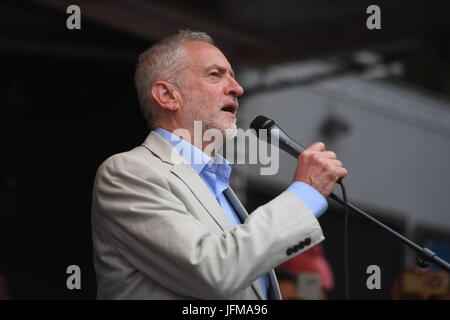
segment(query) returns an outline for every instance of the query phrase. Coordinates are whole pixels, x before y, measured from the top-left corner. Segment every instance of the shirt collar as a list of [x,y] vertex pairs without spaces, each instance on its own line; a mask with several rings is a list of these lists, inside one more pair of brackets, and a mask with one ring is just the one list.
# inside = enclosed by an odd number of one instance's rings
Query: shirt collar
[[185,140],[170,132],[160,127],[158,127],[153,130],[162,137],[178,151],[181,157],[183,157],[199,175],[204,169],[214,173],[221,178],[228,180],[231,173],[231,166],[230,162],[218,153],[215,154],[215,158],[213,159],[198,148]]

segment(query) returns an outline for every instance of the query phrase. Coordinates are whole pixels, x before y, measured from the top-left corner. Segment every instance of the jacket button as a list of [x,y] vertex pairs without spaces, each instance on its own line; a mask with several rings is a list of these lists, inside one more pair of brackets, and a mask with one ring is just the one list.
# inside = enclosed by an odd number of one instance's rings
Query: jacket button
[[292,248],[296,251],[295,252],[299,250],[300,249],[299,245],[296,245]]
[[287,255],[291,255],[293,252],[293,248],[288,248],[286,252]]
[[305,239],[304,242],[305,245],[308,246],[311,244],[311,240],[309,237]]
[[297,246],[300,248],[298,249],[303,249],[305,246],[305,244],[302,240]]

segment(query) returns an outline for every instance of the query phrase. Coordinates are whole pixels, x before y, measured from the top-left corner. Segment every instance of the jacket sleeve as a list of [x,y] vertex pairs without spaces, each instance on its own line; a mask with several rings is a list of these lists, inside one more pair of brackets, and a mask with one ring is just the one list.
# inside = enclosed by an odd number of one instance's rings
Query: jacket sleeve
[[324,239],[318,221],[300,199],[291,192],[285,191],[268,203],[256,209],[244,223],[229,231],[224,231],[221,235],[212,233],[198,220],[187,211],[185,205],[171,191],[166,177],[141,159],[125,158],[118,155],[110,158],[99,168],[94,185],[93,202],[93,221],[96,229],[101,231],[117,252],[132,266],[163,286],[182,295],[202,299],[227,299],[247,287],[261,275],[268,272],[278,265],[318,243]]

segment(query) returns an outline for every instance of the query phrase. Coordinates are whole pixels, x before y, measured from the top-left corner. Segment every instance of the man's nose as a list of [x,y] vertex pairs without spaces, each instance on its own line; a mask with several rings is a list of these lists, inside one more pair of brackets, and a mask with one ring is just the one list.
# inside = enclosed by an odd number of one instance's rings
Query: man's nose
[[237,97],[237,96],[241,96],[244,92],[244,90],[236,80],[232,77],[230,77],[229,83],[227,87],[227,91],[226,94],[232,94]]

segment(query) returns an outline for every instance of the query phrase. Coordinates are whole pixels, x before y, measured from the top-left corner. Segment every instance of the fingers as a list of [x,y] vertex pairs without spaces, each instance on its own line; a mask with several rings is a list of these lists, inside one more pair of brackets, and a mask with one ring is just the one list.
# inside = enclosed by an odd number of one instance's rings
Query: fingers
[[323,151],[323,156],[329,159],[336,159],[337,157],[337,155],[332,151],[325,151],[324,153]]
[[334,160],[326,159],[322,164],[322,170],[327,173],[330,177],[336,180],[340,178],[344,178],[348,173],[348,171],[342,166],[342,162],[338,160]]
[[340,178],[344,178],[349,172],[343,167],[343,163],[339,160],[334,152],[330,151],[326,151],[325,145],[321,142],[316,142],[309,147],[299,155],[296,172],[294,177],[294,181],[300,181],[308,184],[321,193],[325,198],[329,196],[335,184]]
[[336,154],[331,151],[323,151],[321,152],[308,150],[301,161],[308,161],[315,164],[323,173],[327,175],[334,180],[345,177],[349,172],[343,167],[343,163],[340,160],[336,159]]
[[324,151],[325,151],[325,147],[324,143],[320,142],[317,142],[313,144],[307,148],[308,150],[321,152]]
[[326,151],[325,146],[322,142],[316,142],[310,146],[304,151],[302,152],[309,154],[309,155],[313,154],[317,154],[317,156],[329,159],[337,159],[337,155],[332,151]]
[[343,177],[347,176],[348,172],[345,168],[339,167],[338,169],[337,167],[336,174],[338,178],[337,181],[340,178],[345,178]]
[[[332,151],[325,151],[325,145],[321,142],[316,142],[309,147],[299,155],[299,159],[312,157],[316,159],[317,160],[322,159],[326,159],[337,160],[337,154]],[[342,162],[341,164],[338,166],[342,166]],[[318,150],[323,150],[321,151]]]
[[337,157],[335,153],[331,151],[326,151],[325,145],[324,143],[319,141],[320,142],[317,142],[308,147],[307,150],[311,151],[320,152],[321,152],[324,157],[331,159],[336,159]]

